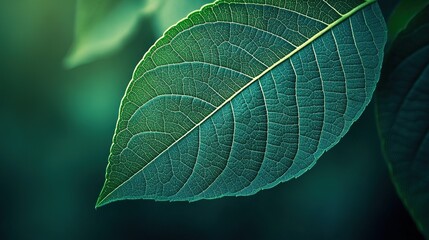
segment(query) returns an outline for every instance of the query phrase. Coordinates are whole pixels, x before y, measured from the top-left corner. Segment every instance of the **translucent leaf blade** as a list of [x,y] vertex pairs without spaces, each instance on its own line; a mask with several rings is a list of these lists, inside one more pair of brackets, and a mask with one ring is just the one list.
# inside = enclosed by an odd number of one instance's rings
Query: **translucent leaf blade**
[[193,14],[172,28],[155,44],[138,65],[122,102],[119,118],[106,174],[106,181],[98,202],[98,206],[120,199],[148,199],[178,201],[191,201],[229,196],[250,195],[298,176],[310,168],[322,154],[336,144],[361,114],[371,98],[379,77],[386,35],[385,25],[377,3],[361,1],[310,1],[306,4],[296,4],[292,1],[278,1],[272,2],[237,1],[218,1]]

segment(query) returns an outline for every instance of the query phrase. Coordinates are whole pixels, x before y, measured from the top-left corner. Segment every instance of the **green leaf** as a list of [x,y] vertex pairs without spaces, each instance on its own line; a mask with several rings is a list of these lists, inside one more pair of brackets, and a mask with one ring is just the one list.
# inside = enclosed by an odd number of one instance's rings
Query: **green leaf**
[[192,201],[230,196],[246,196],[296,177],[308,170],[324,152],[331,148],[342,138],[370,101],[379,76],[386,37],[385,24],[378,5],[372,1],[306,1],[222,0],[206,6],[168,30],[146,54],[136,68],[122,102],[106,174],[106,181],[97,202],[97,207],[121,199],[149,199],[175,201]]
[[423,9],[429,4],[429,0],[413,0],[411,3],[410,0],[402,0],[395,9],[389,19],[388,24],[388,37],[389,41],[394,41],[398,34],[405,29],[410,21]]
[[203,5],[212,1],[209,0],[123,0],[119,1],[115,0],[78,0],[77,8],[75,38],[72,46],[64,61],[65,67],[72,68],[99,59],[118,50],[125,45],[127,40],[137,29],[139,21],[144,17],[151,17],[154,29],[158,36],[161,36],[164,31],[174,23],[185,17],[190,12],[199,8]]
[[75,38],[72,46],[64,61],[65,67],[72,68],[82,64],[87,63],[118,50],[124,44],[126,39],[133,33],[141,16],[149,13],[156,9],[156,0],[151,0],[78,0],[77,2],[75,34]]
[[383,78],[377,91],[377,108],[379,128],[382,140],[382,145],[385,157],[388,163],[392,178],[399,194],[425,236],[429,238],[429,122],[429,34],[429,5],[410,23],[405,31],[401,33],[393,44],[383,70]]

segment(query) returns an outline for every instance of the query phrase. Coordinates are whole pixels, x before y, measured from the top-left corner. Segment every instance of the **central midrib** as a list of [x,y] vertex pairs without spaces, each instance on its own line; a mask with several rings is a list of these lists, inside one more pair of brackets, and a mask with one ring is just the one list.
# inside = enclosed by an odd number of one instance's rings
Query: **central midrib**
[[101,206],[100,204],[106,199],[114,192],[126,183],[131,179],[142,171],[153,162],[160,156],[169,149],[180,141],[207,120],[211,117],[244,90],[251,85],[262,78],[266,74],[285,61],[310,44],[324,34],[340,23],[347,19],[360,10],[369,5],[377,1],[375,0],[368,0],[356,7],[333,22],[321,31],[319,32],[292,51],[284,57],[265,70],[246,84],[240,89],[232,95],[227,99],[212,112],[194,126],[179,138],[176,140],[168,147],[151,160],[143,167],[131,176],[125,181],[119,185],[105,196],[97,201],[97,206]]

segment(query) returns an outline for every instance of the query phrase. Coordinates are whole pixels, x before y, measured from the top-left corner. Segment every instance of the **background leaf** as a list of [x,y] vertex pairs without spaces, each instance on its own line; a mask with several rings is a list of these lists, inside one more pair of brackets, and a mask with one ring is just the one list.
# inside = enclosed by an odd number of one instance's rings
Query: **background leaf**
[[65,66],[71,68],[89,62],[118,50],[126,41],[136,28],[139,20],[142,14],[148,14],[156,9],[156,1],[150,0],[77,0],[75,31],[75,38],[72,46],[64,61]]
[[391,175],[399,194],[425,236],[429,238],[429,123],[429,34],[429,7],[426,7],[409,25],[405,31],[400,34],[392,46],[384,67],[384,75],[377,92],[377,99],[378,119],[384,152],[386,158],[389,164]]
[[389,18],[388,25],[388,38],[390,42],[394,41],[398,34],[405,29],[410,21],[423,9],[429,4],[429,0],[415,0],[411,1],[407,0],[402,0],[395,9],[392,14]]
[[262,4],[257,1],[219,1],[194,13],[167,32],[151,49],[137,67],[122,103],[106,175],[106,181],[98,201],[98,206],[120,199],[146,198],[160,200],[193,200],[249,195],[296,177],[308,170],[323,153],[335,145],[359,117],[370,100],[378,80],[386,37],[384,22],[377,3],[361,1],[310,2],[297,5],[289,1]]
[[[71,68],[88,63],[112,53],[120,49],[126,44],[129,37],[133,35],[138,28],[140,20],[145,17],[151,17],[152,24],[158,36],[161,36],[164,31],[174,23],[183,18],[192,11],[211,1],[206,0],[120,0],[77,0],[75,38],[72,46],[64,61],[66,67]],[[147,29],[141,29],[147,32]]]

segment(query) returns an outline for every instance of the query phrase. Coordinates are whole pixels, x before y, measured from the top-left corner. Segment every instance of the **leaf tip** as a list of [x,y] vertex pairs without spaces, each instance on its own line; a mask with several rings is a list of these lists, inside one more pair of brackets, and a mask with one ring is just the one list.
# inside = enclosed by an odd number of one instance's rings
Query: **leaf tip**
[[106,205],[111,202],[108,198],[108,193],[106,196],[106,185],[104,184],[97,199],[95,206],[95,209],[97,209],[105,205]]
[[76,50],[76,48],[72,48],[63,59],[62,64],[64,68],[69,70],[77,67],[84,64],[88,63],[93,60],[89,58],[87,58]]
[[97,199],[95,206],[95,209],[97,209],[109,203],[107,200],[106,202],[106,198],[102,196],[101,192],[100,195]]

